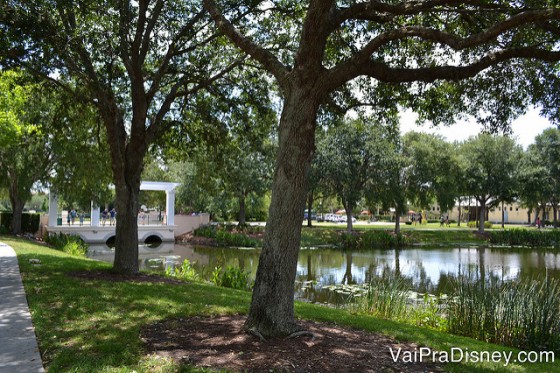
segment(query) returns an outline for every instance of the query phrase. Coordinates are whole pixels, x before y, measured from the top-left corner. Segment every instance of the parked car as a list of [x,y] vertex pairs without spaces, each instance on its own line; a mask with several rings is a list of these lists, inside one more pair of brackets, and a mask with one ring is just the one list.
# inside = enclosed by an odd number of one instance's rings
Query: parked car
[[[344,223],[348,223],[347,222],[348,219],[346,215],[343,215],[339,217],[340,220],[339,221]],[[356,222],[356,218],[354,217],[352,217],[352,223],[355,223]]]
[[[308,220],[308,210],[306,210],[308,209],[304,210],[304,220]],[[311,220],[317,220],[316,217],[315,211],[314,213],[312,210],[311,215]]]

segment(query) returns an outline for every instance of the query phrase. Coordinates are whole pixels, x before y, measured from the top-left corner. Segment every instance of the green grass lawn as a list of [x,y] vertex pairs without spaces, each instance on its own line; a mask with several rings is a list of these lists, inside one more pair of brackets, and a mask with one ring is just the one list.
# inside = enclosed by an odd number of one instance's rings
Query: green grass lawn
[[[45,366],[50,372],[148,372],[209,371],[190,367],[179,367],[169,360],[147,355],[139,338],[139,331],[144,325],[168,318],[180,316],[246,313],[250,302],[250,292],[227,289],[203,283],[193,282],[179,285],[115,282],[79,279],[67,275],[69,271],[107,269],[110,265],[87,259],[74,257],[28,241],[2,236],[0,240],[10,245],[16,250],[32,316]],[[311,304],[296,302],[296,314],[301,318],[324,321],[387,334],[404,341],[410,341],[442,351],[448,351],[455,346],[467,351],[513,351],[517,354],[516,350],[415,326],[350,313],[344,310],[334,309]],[[506,371],[529,372],[560,371],[560,363],[534,364],[514,364],[504,367],[502,363],[474,363],[445,365],[448,371],[474,372]],[[41,260],[40,266],[28,263],[31,258]]]

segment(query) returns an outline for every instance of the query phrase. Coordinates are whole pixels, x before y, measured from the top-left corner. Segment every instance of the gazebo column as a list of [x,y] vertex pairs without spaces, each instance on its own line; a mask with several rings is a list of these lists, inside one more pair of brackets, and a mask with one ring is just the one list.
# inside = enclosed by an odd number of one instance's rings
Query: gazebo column
[[175,195],[175,190],[168,190],[170,191],[166,191],[166,209],[167,221],[167,225],[174,225],[174,219],[175,211],[174,213]]
[[56,195],[51,192],[50,194],[49,192],[49,205],[48,222],[48,226],[51,227],[56,227],[57,225],[58,213],[58,199]]
[[100,207],[95,204],[93,200],[91,203],[91,226],[98,227],[100,226]]

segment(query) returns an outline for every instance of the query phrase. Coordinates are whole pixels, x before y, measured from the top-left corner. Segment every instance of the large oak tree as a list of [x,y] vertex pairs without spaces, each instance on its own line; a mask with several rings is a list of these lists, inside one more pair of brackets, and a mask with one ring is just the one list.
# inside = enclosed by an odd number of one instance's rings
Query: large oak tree
[[130,0],[110,0],[89,2],[66,0],[32,0],[28,1],[11,1],[3,5],[0,14],[0,34],[3,46],[3,63],[20,66],[63,84],[59,77],[70,76],[82,89],[80,98],[96,104],[106,131],[111,159],[112,176],[116,195],[116,206],[119,216],[116,226],[116,246],[113,270],[119,273],[138,273],[138,250],[137,215],[139,207],[138,198],[144,159],[150,144],[154,143],[170,126],[179,122],[183,111],[191,105],[190,99],[238,65],[240,60],[208,27],[209,20],[199,1]]
[[[307,178],[314,149],[314,138],[317,114],[321,106],[339,98],[339,93],[361,88],[365,96],[375,104],[386,104],[391,111],[397,101],[441,118],[469,107],[469,101],[462,101],[465,94],[477,92],[476,76],[488,77],[487,81],[497,81],[501,71],[513,74],[518,81],[528,80],[523,70],[549,66],[534,61],[554,62],[560,59],[560,53],[556,50],[560,9],[541,9],[535,7],[535,2],[475,1],[337,1],[331,0],[289,1],[252,1],[255,11],[245,17],[238,17],[240,7],[229,13],[222,1],[204,0],[205,5],[219,29],[239,48],[248,54],[276,79],[283,98],[283,106],[279,130],[279,147],[275,169],[269,217],[250,310],[245,327],[266,336],[290,334],[298,330],[293,311],[294,283],[301,232],[301,221],[307,189]],[[483,87],[478,96],[471,96],[471,109],[479,96],[489,102],[507,102],[506,98],[500,97],[496,88]],[[496,108],[507,114],[509,105],[484,105],[489,110]],[[442,99],[449,92],[455,93],[460,101]],[[527,103],[520,99],[511,104],[520,107]],[[461,85],[452,83],[468,79],[470,84]],[[432,97],[431,104],[421,105],[427,97]]]

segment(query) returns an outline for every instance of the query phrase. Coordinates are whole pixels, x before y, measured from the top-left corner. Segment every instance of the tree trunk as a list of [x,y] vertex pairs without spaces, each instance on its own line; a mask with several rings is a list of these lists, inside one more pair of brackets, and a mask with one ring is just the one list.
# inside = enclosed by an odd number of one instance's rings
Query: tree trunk
[[540,208],[538,205],[535,212],[534,221],[535,226],[536,224],[537,218],[539,217],[540,209]]
[[353,220],[352,222],[353,214],[353,210],[350,206],[347,210],[346,208],[347,220],[347,229],[350,234],[353,230]]
[[111,164],[116,195],[115,206],[118,215],[116,220],[115,255],[112,271],[121,274],[135,274],[139,273],[138,248],[138,224],[137,220],[139,208],[139,198],[141,178],[147,146],[145,135],[146,118],[145,114],[146,108],[134,108],[130,137],[126,134],[123,115],[114,102],[110,97],[103,96],[103,105],[100,105],[100,111],[108,134],[108,138],[111,155]]
[[246,196],[244,192],[241,192],[239,196],[239,212],[238,225],[241,226],[245,226],[246,224],[246,208],[245,204]]
[[504,203],[502,200],[501,207],[501,226],[504,230],[505,226],[505,216]]
[[138,220],[139,202],[140,178],[139,176],[129,184],[115,184],[116,196],[115,204],[118,215],[116,222],[115,249],[115,256],[112,270],[117,273],[122,274],[136,274],[139,272],[138,249]]
[[273,183],[272,194],[262,251],[260,256],[249,314],[245,324],[247,330],[257,331],[266,337],[288,335],[300,330],[295,321],[294,312],[294,285],[301,237],[302,221],[302,211],[305,205],[310,167],[314,149],[314,135],[318,102],[314,97],[314,93],[311,89],[305,92],[301,89],[294,88],[286,94],[279,130],[279,145]]
[[458,202],[459,202],[458,209],[458,217],[457,226],[460,227],[461,225],[462,212],[461,205],[461,200],[459,197]]
[[[395,231],[394,229],[395,234],[399,234],[400,232],[400,212],[405,210],[404,209],[403,206],[397,205],[395,208]],[[421,216],[421,211],[420,214]]]
[[485,202],[480,201],[479,218],[478,232],[480,233],[484,233],[485,225],[484,227],[485,219],[485,211],[486,207]]
[[347,199],[345,201],[343,198],[343,206],[344,206],[347,219],[347,229],[348,233],[352,233],[353,227],[352,217],[353,211],[353,207]]
[[13,196],[10,191],[10,198],[12,209],[12,214],[11,231],[14,235],[22,233],[22,217],[25,201],[22,201],[17,195]]
[[311,191],[309,191],[307,199],[307,225],[308,227],[312,227],[312,211],[314,199],[314,193],[312,189]]

